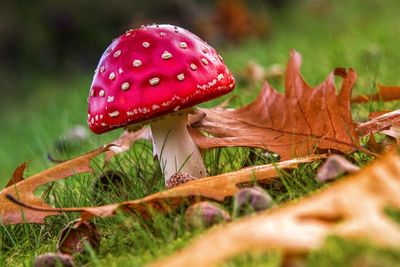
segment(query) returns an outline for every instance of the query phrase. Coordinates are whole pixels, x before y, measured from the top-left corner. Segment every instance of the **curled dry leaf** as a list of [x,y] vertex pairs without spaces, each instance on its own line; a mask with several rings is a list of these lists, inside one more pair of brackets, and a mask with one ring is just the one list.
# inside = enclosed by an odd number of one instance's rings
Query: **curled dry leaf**
[[86,154],[60,164],[39,173],[21,181],[0,191],[0,221],[4,224],[15,224],[27,222],[34,223],[43,223],[46,216],[59,214],[56,212],[42,212],[24,208],[7,200],[7,195],[11,195],[23,202],[42,207],[50,207],[40,198],[34,195],[34,191],[40,186],[55,181],[74,175],[93,171],[90,166],[90,160],[108,149],[108,145],[104,148],[100,148]]
[[[286,91],[284,95],[278,92],[266,82],[262,91],[255,101],[245,107],[234,110],[222,109],[199,109],[207,115],[203,120],[191,125],[196,129],[191,129],[192,136],[198,146],[204,149],[216,147],[236,146],[257,147],[278,153],[282,160],[313,154],[317,148],[322,149],[333,149],[346,153],[351,152],[360,147],[358,138],[351,115],[350,104],[351,91],[356,79],[356,72],[350,68],[347,72],[343,69],[331,73],[326,80],[315,88],[311,88],[303,79],[300,74],[301,55],[292,50],[286,71],[285,82]],[[334,81],[335,74],[343,77],[342,88],[337,96]],[[203,135],[200,131],[207,132],[207,136]]]
[[371,134],[377,133],[383,130],[388,129],[393,125],[398,124],[400,124],[400,110],[394,110],[394,111],[386,113],[380,116],[374,118],[364,123],[359,124],[356,128],[357,133],[362,137],[367,136]]
[[343,157],[339,155],[331,155],[319,169],[317,173],[317,179],[323,182],[333,180],[338,177],[345,174],[350,173],[355,173],[361,169]]
[[106,156],[105,161],[108,162],[112,157],[116,155],[124,152],[130,149],[131,145],[139,139],[150,140],[152,139],[151,131],[149,127],[144,127],[136,131],[124,131],[122,135],[118,138],[110,143],[111,144],[110,149],[106,152]]
[[100,245],[100,234],[96,227],[94,223],[90,222],[77,220],[72,222],[65,227],[62,231],[57,246],[57,250],[62,253],[71,255],[77,253],[81,253],[85,250],[85,245],[90,245],[94,249],[98,249]]
[[[87,220],[95,216],[100,217],[106,217],[114,215],[118,211],[131,211],[139,214],[145,217],[155,210],[159,212],[166,213],[170,212],[184,203],[200,201],[202,199],[212,199],[218,201],[222,201],[227,197],[235,195],[239,189],[237,185],[250,182],[257,180],[264,180],[273,179],[279,176],[280,169],[294,169],[300,164],[313,162],[326,157],[326,155],[312,156],[298,159],[294,159],[274,164],[270,164],[245,168],[238,171],[194,180],[175,187],[172,189],[153,194],[141,199],[103,206],[75,208],[53,208],[41,203],[31,202],[25,198],[19,198],[11,192],[7,192],[7,198],[15,203],[22,206],[26,212],[33,214],[39,212],[43,219],[48,213],[55,214],[62,212],[80,212],[82,220]],[[4,203],[12,206],[8,201]],[[11,223],[9,220],[4,223]],[[22,214],[18,213],[19,217]]]
[[214,266],[224,260],[244,252],[265,251],[278,248],[288,254],[302,253],[320,247],[327,236],[336,235],[346,238],[371,240],[375,244],[385,246],[400,247],[400,226],[385,214],[384,209],[390,207],[400,210],[400,156],[395,153],[391,153],[365,168],[355,175],[350,176],[311,196],[259,214],[253,217],[240,219],[224,226],[212,229],[186,248],[166,259],[151,265],[156,267],[178,266]]
[[378,85],[378,93],[370,95],[360,95],[353,98],[351,100],[352,103],[365,103],[373,101],[390,101],[399,100],[400,98],[400,86],[387,86],[379,84]]
[[27,162],[24,162],[16,168],[13,174],[11,179],[9,181],[5,187],[6,188],[15,184],[23,180],[25,180],[24,179],[23,175],[28,165]]

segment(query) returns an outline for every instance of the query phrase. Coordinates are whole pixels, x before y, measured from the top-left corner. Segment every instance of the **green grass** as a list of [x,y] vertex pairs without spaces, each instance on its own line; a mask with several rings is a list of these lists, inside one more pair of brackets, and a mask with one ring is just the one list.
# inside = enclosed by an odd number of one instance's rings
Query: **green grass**
[[[276,63],[286,64],[290,49],[294,48],[304,56],[302,72],[309,83],[315,85],[322,81],[332,69],[339,66],[352,67],[359,73],[355,93],[370,93],[375,91],[375,83],[380,82],[386,84],[400,84],[400,51],[398,47],[400,40],[400,24],[397,13],[400,7],[399,1],[326,1],[308,0],[279,13],[271,13],[272,35],[268,40],[248,40],[243,43],[219,48],[227,64],[234,73],[238,74],[249,60],[253,60],[265,66]],[[61,134],[76,124],[86,125],[86,99],[92,75],[92,71],[66,78],[44,77],[24,82],[28,88],[25,95],[2,104],[0,108],[0,186],[5,185],[15,167],[26,160],[30,163],[27,176],[54,165],[47,160],[47,154],[51,153],[60,158],[67,158],[93,149],[115,138],[121,131],[98,136],[93,135],[76,149],[67,153],[56,153],[54,144]],[[113,218],[94,220],[101,233],[102,240],[99,252],[90,251],[78,261],[88,266],[139,266],[170,254],[184,246],[200,233],[185,232],[182,221],[182,210],[171,216],[156,216],[152,222],[146,222],[135,216],[120,214]],[[53,205],[65,207],[91,205],[114,202],[137,198],[159,191],[163,188],[158,168],[151,155],[151,145],[146,142],[141,142],[128,152],[117,157],[107,168],[125,174],[126,179],[123,186],[114,189],[100,200],[93,197],[92,190],[93,184],[104,171],[100,158],[94,162],[95,175],[80,175],[56,183],[46,196],[46,200]],[[45,225],[23,225],[0,227],[0,266],[30,266],[33,259],[42,253],[54,251],[60,231],[67,223],[76,218],[78,214],[65,214],[61,216],[47,219]],[[383,250],[365,242],[356,243],[330,237],[324,247],[307,255],[307,266],[351,266],[356,263],[367,261],[372,266],[399,266],[400,252]],[[324,186],[314,180],[317,164],[310,164],[290,173],[283,172],[280,179],[265,187],[278,204],[304,196]],[[210,175],[237,169],[247,163],[249,149],[222,149],[209,151],[205,159]],[[239,255],[222,266],[280,266],[283,257],[278,251],[259,255]],[[369,111],[398,109],[399,103],[378,103],[353,107],[353,117],[357,120],[365,120]],[[258,92],[259,86],[249,86],[239,82],[236,92],[240,97],[232,102],[232,106],[239,106],[249,102]],[[371,159],[362,154],[351,155],[363,166]],[[283,91],[283,81],[276,80],[271,82],[278,90]],[[254,164],[269,163],[272,159],[259,158]],[[217,104],[218,100],[202,105],[211,106]],[[38,190],[43,193],[47,186]],[[226,208],[231,208],[227,201]]]

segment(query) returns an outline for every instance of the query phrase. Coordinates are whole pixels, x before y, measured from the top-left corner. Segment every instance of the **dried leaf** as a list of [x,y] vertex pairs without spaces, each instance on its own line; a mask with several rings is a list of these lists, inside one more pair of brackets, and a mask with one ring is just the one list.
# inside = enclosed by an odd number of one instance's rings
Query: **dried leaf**
[[42,212],[24,208],[7,200],[6,196],[11,195],[23,202],[42,207],[50,207],[40,198],[34,195],[34,192],[39,186],[80,173],[92,172],[90,165],[90,160],[108,149],[108,147],[100,148],[84,155],[78,157],[55,166],[30,177],[19,182],[0,191],[0,221],[4,224],[15,224],[27,222],[34,223],[43,223],[45,217],[58,214],[56,211],[48,212]]
[[192,244],[168,258],[154,264],[152,266],[164,267],[171,266],[177,267],[182,266],[214,266],[224,260],[239,254],[247,252],[266,251],[278,248],[288,254],[305,252],[320,247],[327,236],[334,235],[352,239],[367,239],[378,245],[400,248],[400,226],[385,214],[384,209],[388,207],[400,209],[400,156],[392,152],[383,158],[368,166],[355,175],[350,176],[313,195],[277,208],[263,212],[249,218],[244,218],[220,227],[214,228],[207,232]]
[[15,184],[23,180],[25,180],[24,179],[23,175],[28,165],[27,162],[24,162],[16,168],[13,174],[11,179],[9,181],[5,187],[6,188]]
[[[347,72],[343,69],[331,73],[326,80],[314,89],[305,83],[299,72],[301,60],[301,55],[292,50],[286,72],[286,90],[284,96],[265,83],[262,91],[254,102],[242,108],[236,110],[220,109],[199,109],[208,115],[199,122],[192,125],[197,130],[191,129],[192,136],[198,146],[204,149],[208,148],[230,146],[243,146],[264,148],[280,154],[282,160],[313,154],[316,148],[337,150],[346,153],[353,151],[360,147],[358,137],[352,120],[350,108],[350,98],[352,87],[356,79],[356,73],[351,69]],[[343,76],[343,83],[339,94],[337,96],[334,81],[334,74]],[[205,136],[198,131],[206,131],[209,136]]]
[[344,174],[357,172],[361,169],[359,167],[353,164],[346,159],[339,155],[331,155],[319,169],[317,175],[318,180],[324,182],[332,180]]
[[398,125],[393,125],[390,129],[381,131],[380,133],[390,137],[394,139],[397,146],[398,145],[400,144],[400,126]]
[[326,155],[312,156],[298,159],[294,159],[278,163],[245,168],[238,171],[200,179],[188,182],[169,190],[164,191],[153,194],[141,199],[103,206],[75,208],[52,208],[45,204],[37,204],[34,202],[30,202],[23,198],[18,199],[15,195],[8,195],[8,199],[26,208],[44,213],[49,212],[53,214],[60,212],[81,212],[81,216],[82,220],[87,220],[95,216],[100,217],[106,217],[114,215],[118,210],[127,211],[132,211],[140,214],[144,217],[148,216],[150,212],[155,210],[159,212],[167,213],[172,211],[183,203],[192,202],[196,202],[202,199],[211,199],[219,201],[223,201],[225,197],[233,196],[237,193],[238,189],[236,185],[257,180],[266,180],[273,179],[279,176],[279,169],[294,169],[300,164],[312,162],[326,157]]
[[100,245],[100,234],[96,227],[94,223],[85,221],[76,220],[67,225],[62,231],[57,246],[57,251],[64,254],[68,254],[72,255],[78,253],[83,253],[85,248],[88,244],[93,249],[97,250]]
[[106,156],[105,161],[107,162],[114,156],[129,150],[133,143],[140,139],[149,140],[153,139],[152,138],[151,132],[149,127],[144,127],[136,131],[124,131],[122,135],[118,138],[110,143],[111,144],[110,149],[106,152]]
[[381,154],[385,152],[385,147],[381,144],[377,142],[375,136],[372,134],[371,134],[368,139],[367,146],[370,150],[376,153]]
[[400,109],[390,112],[386,113],[371,120],[360,124],[355,128],[360,137],[367,136],[371,134],[376,133],[389,128],[393,125],[395,124],[399,124],[400,122]]
[[378,85],[378,93],[370,95],[363,95],[357,96],[351,99],[352,104],[353,103],[364,103],[374,101],[390,101],[399,100],[400,98],[400,86],[387,86],[379,84]]
[[372,111],[374,112],[370,112],[368,115],[368,118],[371,120],[383,115],[392,111]]

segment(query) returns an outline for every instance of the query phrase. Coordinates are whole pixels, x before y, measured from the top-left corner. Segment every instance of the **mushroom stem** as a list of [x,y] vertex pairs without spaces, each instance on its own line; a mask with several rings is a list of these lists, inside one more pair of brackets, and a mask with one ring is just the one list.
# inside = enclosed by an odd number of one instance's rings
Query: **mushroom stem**
[[161,168],[164,174],[165,182],[169,180],[171,176],[178,172],[182,172],[187,173],[197,178],[208,176],[199,150],[189,134],[187,128],[187,113],[181,113],[163,118],[163,119],[151,122],[150,125],[152,131],[154,147],[160,162]]

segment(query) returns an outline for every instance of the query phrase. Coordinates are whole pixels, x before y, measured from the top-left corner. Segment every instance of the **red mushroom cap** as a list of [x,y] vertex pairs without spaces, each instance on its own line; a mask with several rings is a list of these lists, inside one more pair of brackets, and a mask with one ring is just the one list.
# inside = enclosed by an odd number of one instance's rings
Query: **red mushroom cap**
[[170,25],[152,25],[129,31],[114,40],[103,54],[98,65],[91,87],[89,96],[88,123],[91,130],[98,134],[131,124],[161,116],[202,103],[225,94],[233,90],[235,85],[234,79],[220,57],[214,49],[195,35],[184,29]]

